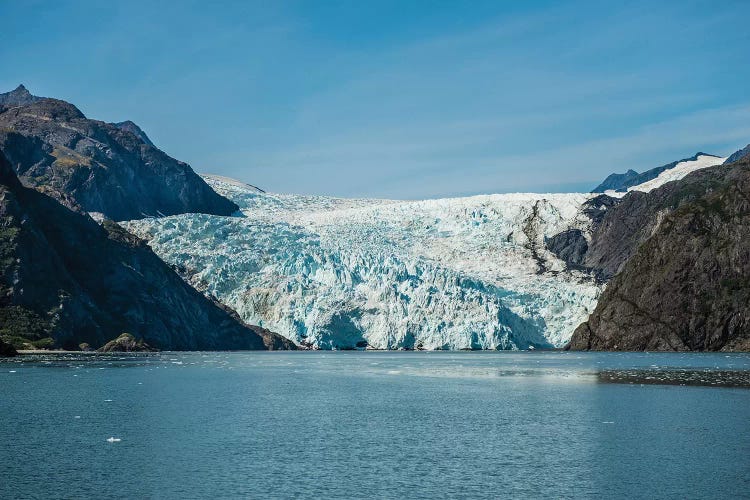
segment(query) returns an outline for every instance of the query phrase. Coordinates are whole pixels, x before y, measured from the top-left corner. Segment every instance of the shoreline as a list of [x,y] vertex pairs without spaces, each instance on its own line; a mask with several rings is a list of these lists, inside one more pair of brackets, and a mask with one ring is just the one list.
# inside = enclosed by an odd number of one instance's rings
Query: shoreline
[[124,355],[137,356],[145,356],[157,354],[161,352],[129,352],[121,351],[119,352],[115,351],[105,352],[91,351],[69,350],[52,350],[34,349],[32,350],[17,350],[18,356],[31,355],[68,355],[73,354],[73,355],[96,356],[109,356],[116,355],[120,356]]

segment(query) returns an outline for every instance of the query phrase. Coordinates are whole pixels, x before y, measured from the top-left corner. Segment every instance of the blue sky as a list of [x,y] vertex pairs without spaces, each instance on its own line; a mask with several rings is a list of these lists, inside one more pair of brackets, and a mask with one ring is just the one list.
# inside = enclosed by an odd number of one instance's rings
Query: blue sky
[[609,173],[633,168],[640,171],[703,151],[725,155],[750,142],[750,30],[746,30],[750,1],[601,2],[403,1],[276,1],[258,2],[74,2],[28,1],[0,2],[0,89],[11,89],[22,82],[35,94],[71,100],[89,117],[109,121],[134,120],[166,153],[190,163],[195,170],[231,176],[276,192],[400,198],[438,197],[492,192],[589,190]]

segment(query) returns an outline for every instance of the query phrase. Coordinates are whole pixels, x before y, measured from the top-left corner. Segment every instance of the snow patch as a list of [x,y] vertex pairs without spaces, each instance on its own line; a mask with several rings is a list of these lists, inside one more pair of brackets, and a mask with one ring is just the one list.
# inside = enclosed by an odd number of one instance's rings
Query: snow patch
[[692,172],[705,168],[722,164],[728,158],[722,158],[709,155],[700,155],[693,161],[684,161],[679,163],[672,168],[661,172],[656,178],[635,186],[628,188],[628,192],[635,191],[648,192],[661,186],[669,182],[682,179],[687,175]]

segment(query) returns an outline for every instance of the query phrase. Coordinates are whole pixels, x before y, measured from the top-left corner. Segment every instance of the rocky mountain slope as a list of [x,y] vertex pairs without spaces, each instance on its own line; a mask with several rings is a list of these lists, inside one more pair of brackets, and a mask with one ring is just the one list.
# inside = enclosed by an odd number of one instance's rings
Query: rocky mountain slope
[[750,350],[750,178],[750,157],[733,164],[701,170],[649,193],[632,192],[605,216],[602,232],[596,239],[586,260],[599,266],[606,275],[616,275],[608,285],[589,320],[575,330],[568,349],[624,350]]
[[[548,248],[569,265],[592,272],[603,282],[611,279],[638,248],[652,233],[663,217],[681,204],[692,200],[704,192],[700,190],[681,190],[673,180],[679,180],[694,172],[701,172],[690,178],[694,183],[703,178],[708,182],[715,177],[709,167],[722,164],[723,158],[698,153],[691,159],[671,163],[672,167],[659,173],[655,178],[629,188],[627,194],[610,191],[588,201],[588,210],[594,222],[586,238],[580,231],[556,235],[547,241]],[[712,171],[721,173],[721,169]]]
[[144,217],[185,213],[206,213],[218,215],[230,215],[239,209],[235,204],[213,191],[188,165],[170,157],[155,147],[141,129],[131,122],[112,124],[86,118],[74,105],[63,101],[32,96],[25,88],[20,87],[12,92],[0,95],[0,147],[23,183],[28,186],[41,188],[69,206],[79,206],[86,212],[100,213],[113,220],[126,220]]
[[[698,152],[692,157],[680,160],[639,173],[631,169],[624,174],[611,174],[602,183],[591,191],[595,193],[604,193],[608,191],[625,192],[634,188],[643,191],[647,191],[669,181],[678,179],[689,173],[691,166],[694,170],[721,163],[724,159],[714,155]],[[663,177],[651,185],[649,181],[655,180],[659,177]],[[670,171],[670,175],[665,178],[663,174]],[[681,170],[688,170],[684,174]],[[680,164],[693,164],[684,166]]]
[[121,129],[131,133],[137,137],[143,142],[148,145],[155,147],[154,143],[150,139],[142,129],[136,124],[129,120],[124,121],[111,124]]
[[21,84],[15,90],[5,93],[0,93],[0,106],[10,107],[27,105],[33,103],[42,99],[42,98],[33,95],[27,90],[25,86]]
[[748,145],[732,154],[726,159],[725,164],[728,164],[736,162],[742,159],[750,157],[750,143]]
[[185,282],[141,241],[113,222],[105,221],[101,226],[87,216],[70,210],[52,198],[33,189],[22,186],[5,157],[0,153],[0,338],[13,344],[74,349],[84,342],[96,347],[127,331],[155,348],[185,350],[285,348],[289,342],[263,329],[254,329],[242,323],[234,314],[208,299]]

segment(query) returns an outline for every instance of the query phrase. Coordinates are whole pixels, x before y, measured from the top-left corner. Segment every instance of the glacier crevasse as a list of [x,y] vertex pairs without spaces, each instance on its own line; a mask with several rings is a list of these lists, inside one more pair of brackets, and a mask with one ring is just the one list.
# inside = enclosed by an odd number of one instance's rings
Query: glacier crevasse
[[318,196],[269,194],[216,179],[206,179],[216,190],[241,206],[242,218],[191,214],[126,222],[126,228],[149,241],[152,248],[167,262],[174,265],[193,285],[235,309],[246,322],[266,327],[304,345],[327,349],[332,348],[511,349],[562,346],[594,307],[603,286],[585,273],[569,269],[545,248],[544,239],[572,227],[587,232],[591,221],[581,213],[581,206],[592,194],[506,194],[420,201],[346,199]]

